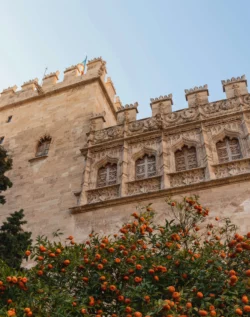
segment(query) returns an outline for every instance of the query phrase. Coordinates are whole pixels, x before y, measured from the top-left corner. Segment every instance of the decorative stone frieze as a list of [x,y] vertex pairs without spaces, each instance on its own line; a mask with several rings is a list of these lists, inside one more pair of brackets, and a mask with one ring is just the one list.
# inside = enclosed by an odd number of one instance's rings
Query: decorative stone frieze
[[176,187],[188,185],[198,183],[205,181],[205,167],[200,167],[190,170],[182,171],[169,174],[170,178],[170,183],[171,187]]
[[156,176],[154,177],[148,178],[146,179],[136,180],[128,183],[128,195],[134,195],[151,192],[160,190],[161,188],[161,176]]
[[87,192],[87,201],[89,204],[94,203],[100,202],[117,198],[119,197],[119,192],[120,184],[115,184],[117,185],[113,185],[95,189],[89,190]]
[[226,163],[213,165],[215,172],[216,178],[221,178],[228,177],[250,172],[250,158],[244,158],[246,159],[242,159],[235,161],[228,162]]
[[94,143],[100,143],[106,141],[108,141],[114,139],[122,138],[123,136],[124,130],[123,126],[114,126],[103,130],[99,130],[95,132],[94,137]]

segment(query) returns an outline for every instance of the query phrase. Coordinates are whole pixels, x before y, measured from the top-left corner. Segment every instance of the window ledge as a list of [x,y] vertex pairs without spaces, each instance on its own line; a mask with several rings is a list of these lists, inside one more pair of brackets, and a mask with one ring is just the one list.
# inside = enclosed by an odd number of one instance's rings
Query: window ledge
[[47,155],[41,155],[43,156],[38,156],[28,160],[30,162],[32,162],[42,160],[47,158],[49,156]]
[[201,166],[203,167],[199,167],[195,168],[186,170],[178,171],[167,173],[167,175],[173,176],[175,175],[184,173],[189,172],[202,170],[206,168],[205,166]]
[[218,167],[223,165],[227,165],[229,164],[242,162],[246,161],[250,161],[250,157],[246,157],[248,158],[243,158],[236,160],[234,160],[226,162],[214,164],[210,165],[213,167]]
[[149,177],[140,179],[134,179],[136,180],[125,182],[128,184],[130,184],[140,182],[146,180],[148,180],[160,178],[163,176],[160,175],[157,175]]

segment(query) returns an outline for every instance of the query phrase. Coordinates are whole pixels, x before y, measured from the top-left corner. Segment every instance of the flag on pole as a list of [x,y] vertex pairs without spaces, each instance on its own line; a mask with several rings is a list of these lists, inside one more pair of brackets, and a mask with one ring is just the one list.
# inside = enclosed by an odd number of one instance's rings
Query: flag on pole
[[84,74],[85,68],[86,68],[87,58],[87,54],[86,57],[83,61],[82,63],[84,67],[83,70],[82,74]]
[[87,54],[86,57],[84,61],[81,63],[84,65],[84,69],[86,66],[87,58]]

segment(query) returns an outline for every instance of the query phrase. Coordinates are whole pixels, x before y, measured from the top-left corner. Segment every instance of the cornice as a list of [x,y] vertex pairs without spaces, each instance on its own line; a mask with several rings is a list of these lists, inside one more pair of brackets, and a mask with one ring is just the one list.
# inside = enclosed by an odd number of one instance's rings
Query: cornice
[[161,198],[165,196],[176,195],[183,194],[189,192],[196,192],[201,190],[205,190],[210,188],[219,187],[227,185],[234,183],[240,183],[246,181],[250,181],[250,172],[243,174],[217,179],[205,181],[201,183],[199,183],[177,187],[165,189],[160,190],[156,192],[151,192],[130,196],[126,196],[114,199],[96,203],[83,205],[81,206],[77,206],[70,208],[71,213],[74,214],[84,213],[89,211],[122,205],[132,203],[137,203],[145,201],[152,199]]

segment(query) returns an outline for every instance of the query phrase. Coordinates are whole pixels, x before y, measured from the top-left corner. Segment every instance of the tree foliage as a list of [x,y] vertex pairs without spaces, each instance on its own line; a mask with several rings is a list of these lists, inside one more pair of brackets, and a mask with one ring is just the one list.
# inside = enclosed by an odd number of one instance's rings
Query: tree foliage
[[[8,177],[4,174],[8,171],[11,170],[12,166],[12,160],[8,155],[6,150],[1,146],[0,147],[0,193],[3,191],[7,190],[8,188],[12,187],[12,184]],[[3,195],[0,195],[0,204],[4,204],[5,203],[5,199]]]
[[60,241],[51,242],[45,237],[38,237],[36,245],[24,254],[35,261],[35,266],[26,272],[18,272],[4,265],[0,267],[0,316],[26,316],[49,317],[70,316],[101,317],[147,317],[224,316],[249,316],[250,310],[248,299],[250,288],[250,233],[243,235],[236,232],[236,227],[227,219],[208,219],[209,211],[200,205],[196,197],[188,197],[179,201],[167,200],[171,210],[171,221],[166,220],[161,226],[154,223],[154,212],[150,205],[133,213],[133,220],[123,225],[118,234],[107,236],[101,236],[96,233],[90,234],[89,240],[79,244],[74,242],[74,238],[70,235],[64,244]]
[[28,222],[23,220],[24,216],[23,210],[21,210],[17,212],[17,211],[10,215],[0,228],[0,258],[4,261],[11,267],[16,269],[20,269],[22,261],[24,258],[24,253],[31,244],[32,243],[31,236],[31,232],[25,232],[21,227]]

